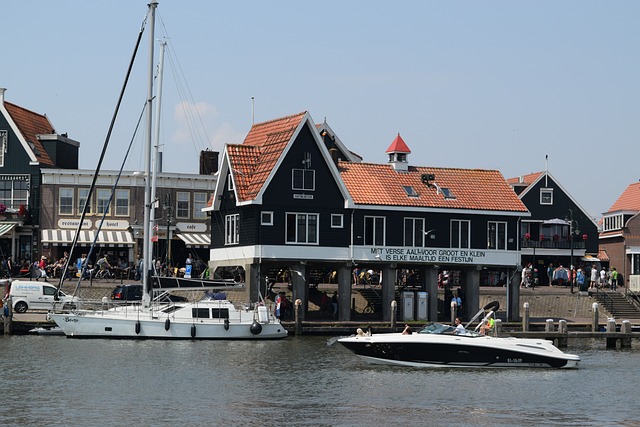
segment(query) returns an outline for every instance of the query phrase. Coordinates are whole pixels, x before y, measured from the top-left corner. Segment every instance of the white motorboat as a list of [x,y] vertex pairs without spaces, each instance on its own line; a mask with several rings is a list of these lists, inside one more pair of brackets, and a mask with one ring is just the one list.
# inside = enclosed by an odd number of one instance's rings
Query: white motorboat
[[206,293],[202,299],[196,302],[155,302],[146,308],[142,303],[117,305],[101,310],[88,310],[78,309],[71,311],[50,312],[49,317],[55,321],[68,337],[77,338],[115,338],[160,339],[277,339],[287,337],[287,331],[264,304],[239,306],[225,299],[220,299],[219,294]]
[[[426,325],[416,333],[407,334],[399,333],[366,334],[359,330],[357,335],[338,339],[339,343],[363,359],[371,363],[417,367],[431,367],[470,368],[487,367],[510,368],[576,368],[580,360],[579,356],[562,352],[547,339],[531,339],[508,337],[495,337],[464,328],[458,329],[452,326],[434,322]],[[479,326],[497,310],[498,302],[492,302],[474,317],[473,322],[488,306],[492,308]]]

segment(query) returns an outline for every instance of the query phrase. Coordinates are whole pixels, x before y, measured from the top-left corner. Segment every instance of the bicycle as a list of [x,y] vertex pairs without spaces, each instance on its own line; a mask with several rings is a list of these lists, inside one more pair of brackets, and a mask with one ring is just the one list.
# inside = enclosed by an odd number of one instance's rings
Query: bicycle
[[95,278],[97,279],[104,280],[108,280],[115,279],[115,274],[110,270],[112,269],[105,268],[101,269],[96,273]]

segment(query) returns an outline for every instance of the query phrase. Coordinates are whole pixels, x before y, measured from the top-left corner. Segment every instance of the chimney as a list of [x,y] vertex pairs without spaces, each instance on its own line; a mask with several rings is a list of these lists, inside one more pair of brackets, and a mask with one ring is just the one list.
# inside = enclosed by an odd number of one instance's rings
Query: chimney
[[212,175],[218,172],[218,164],[219,152],[215,151],[203,150],[200,154],[199,174],[204,175]]
[[4,104],[4,101],[6,88],[0,88],[0,104]]

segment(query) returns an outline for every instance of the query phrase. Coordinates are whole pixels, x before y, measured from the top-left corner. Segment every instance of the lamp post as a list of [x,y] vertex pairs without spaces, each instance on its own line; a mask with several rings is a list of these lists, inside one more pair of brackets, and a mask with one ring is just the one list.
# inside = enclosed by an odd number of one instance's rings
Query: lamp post
[[[574,284],[575,278],[573,261],[574,255],[574,233],[579,236],[580,232],[578,228],[578,222],[574,218],[574,214],[572,209],[568,209],[569,215],[565,217],[565,221],[569,223],[570,231],[569,235],[570,243],[570,254],[571,284],[571,293],[574,293]],[[575,223],[575,229],[573,228]]]

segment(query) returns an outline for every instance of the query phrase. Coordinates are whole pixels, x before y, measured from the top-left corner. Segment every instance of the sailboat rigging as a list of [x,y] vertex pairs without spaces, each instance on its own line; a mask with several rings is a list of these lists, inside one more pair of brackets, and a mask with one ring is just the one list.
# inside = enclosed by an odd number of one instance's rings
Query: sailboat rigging
[[154,222],[153,213],[154,195],[152,173],[152,162],[156,173],[157,162],[153,162],[152,148],[154,44],[155,11],[158,4],[155,0],[150,3],[147,17],[149,24],[149,53],[147,99],[145,109],[146,125],[143,259],[144,264],[142,304],[116,305],[96,310],[79,307],[69,311],[53,309],[49,315],[68,337],[93,338],[209,339],[275,339],[287,337],[287,331],[264,303],[236,305],[229,301],[222,292],[211,292],[228,286],[228,282],[203,282],[189,281],[175,284],[174,288],[206,290],[200,301],[161,301],[150,297],[152,288],[164,287],[160,279],[173,279],[153,276],[152,238]]

